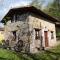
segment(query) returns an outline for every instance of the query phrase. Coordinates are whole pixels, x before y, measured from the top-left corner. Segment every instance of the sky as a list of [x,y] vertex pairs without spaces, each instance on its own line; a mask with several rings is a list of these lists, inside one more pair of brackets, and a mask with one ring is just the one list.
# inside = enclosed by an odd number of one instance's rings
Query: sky
[[[0,0],[0,22],[2,19],[8,12],[11,8],[23,6],[29,5],[32,1],[33,0]],[[43,5],[43,8],[50,2],[53,0],[43,0],[45,1]],[[2,25],[1,23],[0,25]]]

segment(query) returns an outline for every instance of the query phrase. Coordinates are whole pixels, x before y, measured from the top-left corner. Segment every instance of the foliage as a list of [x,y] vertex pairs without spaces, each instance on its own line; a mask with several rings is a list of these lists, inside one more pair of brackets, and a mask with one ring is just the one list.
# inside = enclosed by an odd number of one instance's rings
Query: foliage
[[48,5],[46,9],[43,11],[54,17],[57,19],[60,19],[60,0],[54,0],[53,3],[49,4]]
[[5,26],[6,24],[10,19],[10,17],[5,17],[1,22],[4,23]]
[[60,36],[60,31],[58,32],[56,32],[56,36]]
[[30,4],[32,5],[39,9],[41,9],[43,4],[44,4],[45,0],[32,0],[34,1]]

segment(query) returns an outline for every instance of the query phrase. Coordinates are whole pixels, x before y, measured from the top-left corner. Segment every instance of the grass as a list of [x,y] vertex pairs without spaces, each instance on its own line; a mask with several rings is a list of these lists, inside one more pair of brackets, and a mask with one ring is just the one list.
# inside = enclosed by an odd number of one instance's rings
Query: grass
[[4,49],[0,49],[0,60],[20,60],[15,52],[9,51]]
[[60,45],[58,45],[58,46],[53,48],[53,49],[42,51],[38,53],[34,54],[29,54],[17,53],[13,51],[2,49],[0,49],[0,60],[60,60]]

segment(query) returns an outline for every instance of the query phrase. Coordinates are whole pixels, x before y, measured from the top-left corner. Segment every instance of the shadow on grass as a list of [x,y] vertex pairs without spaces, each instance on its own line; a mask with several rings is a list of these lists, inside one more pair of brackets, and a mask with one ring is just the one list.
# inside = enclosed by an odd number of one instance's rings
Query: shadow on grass
[[15,52],[12,53],[14,54],[19,58],[21,59],[19,60],[29,60],[28,56],[27,58],[27,53]]
[[43,53],[40,54],[39,52],[39,55],[33,54],[27,54],[28,56],[34,60],[60,60],[60,53],[57,53],[46,50],[44,50]]
[[60,58],[60,53],[53,52],[48,50],[45,50],[45,53],[53,59],[55,60],[59,60]]
[[28,56],[34,60],[42,60],[39,58],[35,56],[37,55],[33,54],[28,54]]
[[[17,55],[17,57],[18,57],[22,60],[59,60],[60,58],[60,53],[53,52],[48,50],[44,50],[43,52],[36,54],[26,53],[22,53],[18,52],[17,54],[17,52],[13,52],[13,54]],[[11,59],[0,58],[0,60],[9,60]]]

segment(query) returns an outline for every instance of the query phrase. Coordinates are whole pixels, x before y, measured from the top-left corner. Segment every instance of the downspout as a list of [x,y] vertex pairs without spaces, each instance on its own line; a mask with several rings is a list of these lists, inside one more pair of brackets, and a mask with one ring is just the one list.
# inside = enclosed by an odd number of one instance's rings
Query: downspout
[[40,37],[41,43],[40,48],[42,51],[43,47],[43,44],[42,46],[43,42],[42,33],[42,25],[40,21],[40,26],[41,32],[40,30],[41,35]]
[[29,27],[30,29],[29,25],[30,27],[29,22],[29,17],[27,18],[28,22],[27,20],[28,30],[28,34],[27,32],[28,40],[28,49],[27,53],[30,53],[30,32]]

